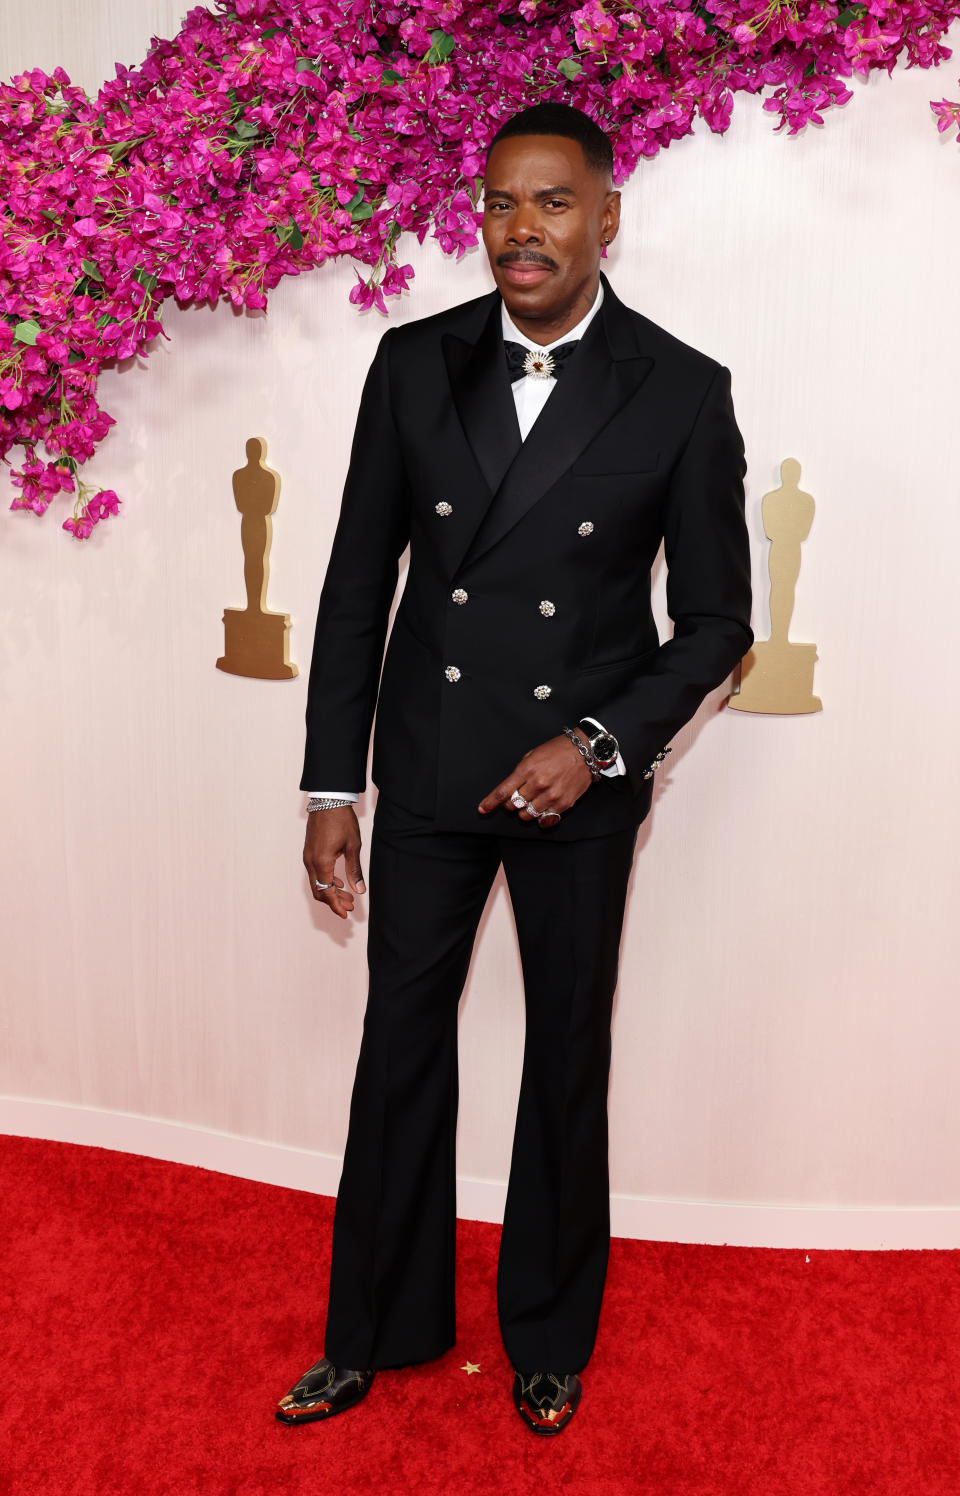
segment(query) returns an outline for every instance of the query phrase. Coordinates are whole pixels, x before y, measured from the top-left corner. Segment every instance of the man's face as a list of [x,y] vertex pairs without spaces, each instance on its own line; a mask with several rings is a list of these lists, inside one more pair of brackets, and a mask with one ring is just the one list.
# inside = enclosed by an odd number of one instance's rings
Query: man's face
[[619,220],[619,193],[612,191],[602,175],[587,168],[579,142],[560,135],[513,136],[500,141],[488,154],[484,182],[483,238],[493,274],[509,314],[525,332],[524,322],[550,330],[565,322],[572,327],[587,311],[597,292],[602,242],[615,236]]

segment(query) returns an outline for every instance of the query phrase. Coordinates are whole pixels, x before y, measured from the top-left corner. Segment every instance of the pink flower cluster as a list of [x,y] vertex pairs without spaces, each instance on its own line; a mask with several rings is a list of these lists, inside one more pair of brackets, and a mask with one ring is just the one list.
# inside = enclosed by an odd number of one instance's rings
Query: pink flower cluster
[[[96,402],[99,372],[113,361],[149,352],[167,299],[263,308],[280,279],[346,255],[363,267],[350,302],[386,312],[385,298],[406,289],[413,271],[396,258],[401,234],[434,235],[445,252],[461,255],[477,241],[482,167],[486,145],[502,119],[533,101],[560,98],[585,109],[614,137],[617,180],[691,130],[698,115],[718,133],[729,125],[735,92],[771,91],[764,104],[793,134],[852,96],[843,79],[881,67],[935,65],[952,54],[940,39],[960,9],[960,0],[765,0],[589,1],[585,5],[532,0],[216,0],[217,13],[197,5],[173,40],[155,39],[141,67],[122,66],[92,100],[62,71],[31,70],[0,86],[0,458],[20,444],[27,454],[13,475],[13,506],[42,514],[59,491],[75,494],[74,515],[62,526],[79,539],[119,508],[116,493],[84,485],[78,473],[114,421]],[[934,103],[940,131],[960,126],[960,104]]]

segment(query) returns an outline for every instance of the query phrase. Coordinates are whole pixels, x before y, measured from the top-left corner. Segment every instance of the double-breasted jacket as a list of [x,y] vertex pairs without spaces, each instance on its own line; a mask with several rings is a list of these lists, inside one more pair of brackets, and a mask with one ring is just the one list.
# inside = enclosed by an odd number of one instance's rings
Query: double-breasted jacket
[[[568,839],[604,833],[643,820],[652,799],[650,766],[711,690],[721,684],[752,643],[750,557],[744,514],[745,447],[733,411],[730,370],[620,302],[604,276],[604,300],[525,441],[521,441],[503,347],[498,291],[384,333],[365,382],[336,530],[319,604],[308,686],[303,790],[322,785],[364,790],[370,733],[374,724],[372,777],[380,792],[438,827]],[[481,817],[476,806],[528,750],[584,716],[595,716],[618,738],[628,773],[597,780],[547,833],[503,810]],[[651,570],[663,540],[672,636],[661,642],[651,609]],[[384,656],[384,646],[403,553],[409,544],[409,567]]]

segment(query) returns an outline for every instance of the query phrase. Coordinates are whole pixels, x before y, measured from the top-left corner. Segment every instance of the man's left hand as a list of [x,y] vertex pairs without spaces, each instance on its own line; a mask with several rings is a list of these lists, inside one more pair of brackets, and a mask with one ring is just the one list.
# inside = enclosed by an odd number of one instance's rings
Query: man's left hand
[[[593,777],[585,761],[565,734],[560,734],[524,754],[513,771],[481,800],[477,809],[485,815],[499,806],[515,812],[511,797],[515,789],[538,811],[551,811],[559,814],[569,809],[592,784]],[[556,817],[545,817],[540,823],[544,831],[559,823]],[[520,819],[530,821],[536,818],[525,807],[518,812]],[[575,729],[586,745],[588,740],[580,729]]]

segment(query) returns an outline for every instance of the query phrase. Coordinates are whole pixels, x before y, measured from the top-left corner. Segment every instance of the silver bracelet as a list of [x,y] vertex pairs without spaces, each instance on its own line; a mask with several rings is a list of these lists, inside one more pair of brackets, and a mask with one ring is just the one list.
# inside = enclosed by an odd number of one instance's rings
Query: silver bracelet
[[585,744],[575,730],[567,726],[563,726],[562,730],[570,739],[586,762],[594,782],[602,776],[602,771],[594,756],[591,748]]
[[308,813],[320,810],[327,810],[353,804],[351,800],[342,798],[318,796],[308,797],[307,808]]

